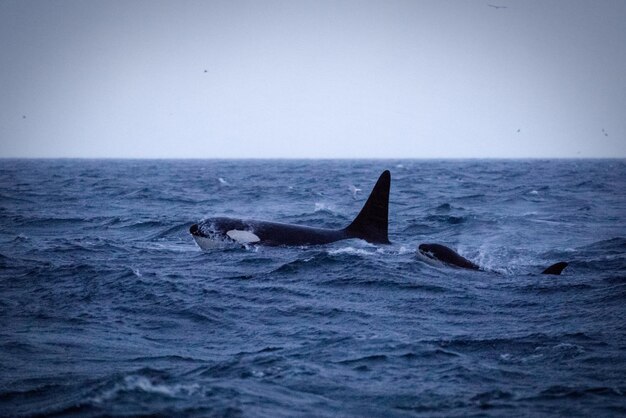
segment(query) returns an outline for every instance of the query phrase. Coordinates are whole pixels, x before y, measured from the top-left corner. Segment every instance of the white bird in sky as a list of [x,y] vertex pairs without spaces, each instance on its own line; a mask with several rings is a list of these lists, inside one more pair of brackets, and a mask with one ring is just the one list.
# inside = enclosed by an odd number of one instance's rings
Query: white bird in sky
[[350,193],[351,191],[353,198],[354,199],[356,200],[356,194],[362,190],[351,184],[349,186]]

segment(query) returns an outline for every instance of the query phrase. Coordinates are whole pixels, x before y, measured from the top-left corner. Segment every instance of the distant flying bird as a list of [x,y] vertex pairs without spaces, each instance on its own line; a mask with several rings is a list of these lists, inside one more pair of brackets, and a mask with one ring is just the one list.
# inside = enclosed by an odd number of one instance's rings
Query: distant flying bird
[[209,72],[205,69],[204,72],[205,73]]
[[517,129],[517,133],[520,133],[521,131],[521,129]]
[[488,4],[488,7],[491,7],[497,9],[503,9],[508,7],[506,6],[501,6],[490,4]]
[[356,200],[357,198],[356,194],[362,190],[351,184],[348,187],[350,191],[352,194],[353,199]]
[[26,119],[26,116],[24,115],[22,115],[22,119]]

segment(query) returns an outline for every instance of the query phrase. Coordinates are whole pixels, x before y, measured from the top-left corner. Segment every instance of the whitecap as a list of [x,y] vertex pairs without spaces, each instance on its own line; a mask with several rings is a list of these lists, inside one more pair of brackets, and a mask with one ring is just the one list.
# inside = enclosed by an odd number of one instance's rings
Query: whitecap
[[399,255],[403,255],[415,252],[416,251],[411,248],[403,245],[398,249],[398,253]]
[[113,399],[121,393],[137,391],[147,393],[163,395],[169,397],[175,397],[181,395],[189,396],[199,391],[201,385],[197,384],[173,384],[169,385],[162,383],[157,383],[144,376],[131,375],[124,377],[123,381],[115,384],[112,388],[106,390],[99,395],[92,398],[93,402],[99,404],[109,400]]
[[314,212],[318,212],[322,211],[327,212],[331,212],[331,214],[334,210],[334,207],[323,202],[316,202],[315,205]]
[[502,353],[504,354],[500,354],[500,356],[499,356],[502,361],[507,361],[507,362],[512,360],[513,359],[513,355],[509,353]]
[[364,249],[351,247],[345,247],[336,249],[332,250],[329,250],[328,253],[330,255],[338,255],[342,254],[359,255],[365,255],[369,256],[375,254],[375,252],[368,251]]

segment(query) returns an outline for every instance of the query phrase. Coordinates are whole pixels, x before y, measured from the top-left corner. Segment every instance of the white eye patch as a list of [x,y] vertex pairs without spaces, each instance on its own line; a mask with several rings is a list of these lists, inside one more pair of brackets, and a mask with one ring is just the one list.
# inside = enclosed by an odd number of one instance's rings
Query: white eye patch
[[227,236],[237,242],[243,244],[248,244],[257,242],[261,241],[259,237],[253,233],[249,231],[239,230],[230,230],[226,232]]

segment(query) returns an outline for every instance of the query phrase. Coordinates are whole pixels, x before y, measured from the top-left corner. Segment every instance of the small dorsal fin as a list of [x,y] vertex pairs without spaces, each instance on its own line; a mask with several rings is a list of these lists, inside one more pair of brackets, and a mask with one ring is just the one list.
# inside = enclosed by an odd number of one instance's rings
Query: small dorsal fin
[[557,263],[552,265],[545,269],[542,273],[543,274],[560,275],[563,269],[564,269],[568,266],[568,262],[559,262]]
[[371,243],[389,244],[388,235],[388,210],[391,176],[389,171],[385,170],[380,176],[365,204],[358,215],[350,225],[344,230],[352,237],[359,238]]

